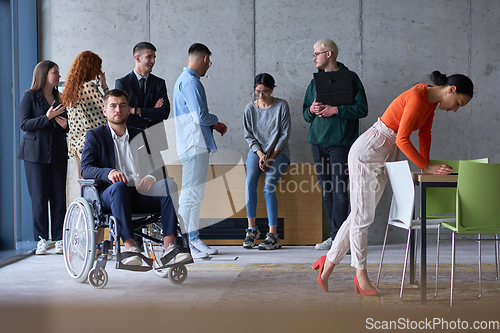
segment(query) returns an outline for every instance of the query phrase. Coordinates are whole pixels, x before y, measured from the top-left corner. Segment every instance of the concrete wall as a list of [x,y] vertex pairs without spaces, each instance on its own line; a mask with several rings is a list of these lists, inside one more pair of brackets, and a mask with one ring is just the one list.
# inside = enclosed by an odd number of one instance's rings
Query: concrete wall
[[[369,116],[361,121],[362,132],[372,125],[397,95],[419,82],[429,82],[427,75],[437,68],[445,74],[462,73],[470,76],[475,84],[475,97],[470,104],[455,114],[438,110],[434,122],[431,157],[438,159],[461,159],[489,157],[491,162],[500,162],[499,133],[499,85],[500,46],[497,32],[500,24],[500,2],[493,0],[450,0],[446,1],[424,0],[326,0],[306,1],[284,0],[212,0],[168,1],[160,0],[84,1],[40,0],[40,58],[49,58],[57,62],[64,77],[71,62],[79,52],[89,49],[103,57],[103,69],[112,88],[115,79],[131,71],[133,67],[132,48],[137,41],[149,40],[159,49],[154,73],[166,80],[170,100],[175,81],[186,63],[188,46],[195,42],[202,42],[211,49],[213,66],[202,81],[206,88],[210,110],[228,125],[228,132],[223,138],[215,135],[219,148],[235,149],[245,155],[248,149],[242,134],[242,115],[245,105],[253,99],[253,80],[255,73],[267,71],[275,77],[277,84],[274,95],[286,99],[290,105],[293,119],[291,145],[293,163],[313,163],[309,147],[306,141],[308,126],[302,119],[302,103],[305,90],[315,69],[312,59],[313,45],[318,39],[331,38],[339,45],[339,60],[359,74],[367,92],[369,104]],[[369,237],[372,243],[381,243],[390,199],[388,189],[381,202]]]

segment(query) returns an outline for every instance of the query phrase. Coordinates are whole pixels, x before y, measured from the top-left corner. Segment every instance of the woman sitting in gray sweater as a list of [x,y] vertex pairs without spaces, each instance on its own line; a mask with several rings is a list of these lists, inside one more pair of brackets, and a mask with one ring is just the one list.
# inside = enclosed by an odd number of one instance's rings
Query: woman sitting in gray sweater
[[264,190],[269,226],[269,230],[264,241],[258,245],[259,250],[270,250],[282,248],[277,233],[278,207],[275,192],[277,183],[281,175],[290,163],[289,156],[288,140],[290,136],[291,126],[289,104],[284,100],[272,97],[271,94],[275,86],[275,80],[270,74],[262,73],[256,76],[254,87],[257,100],[247,105],[244,114],[244,122],[245,138],[250,148],[246,164],[247,171],[246,180],[246,203],[248,222],[248,229],[242,246],[249,249],[255,246],[256,239],[260,237],[260,232],[256,226],[257,186],[261,172],[266,172]]

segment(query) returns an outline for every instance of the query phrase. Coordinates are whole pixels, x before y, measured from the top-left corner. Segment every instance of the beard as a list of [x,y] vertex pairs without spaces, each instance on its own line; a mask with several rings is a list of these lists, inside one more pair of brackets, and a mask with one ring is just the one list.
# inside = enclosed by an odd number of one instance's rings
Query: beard
[[123,118],[113,119],[115,118],[108,119],[108,122],[112,124],[120,125],[126,123],[128,119],[128,117],[121,117]]

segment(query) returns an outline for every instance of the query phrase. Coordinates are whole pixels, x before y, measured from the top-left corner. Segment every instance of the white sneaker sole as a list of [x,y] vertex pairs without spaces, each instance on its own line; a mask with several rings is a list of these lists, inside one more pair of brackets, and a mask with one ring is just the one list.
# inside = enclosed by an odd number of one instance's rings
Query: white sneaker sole
[[213,249],[205,245],[204,247],[202,243],[202,246],[198,247],[194,244],[192,242],[190,246],[194,247],[199,251],[202,253],[206,253],[208,255],[214,255],[218,254],[218,250],[217,249]]
[[175,258],[175,263],[178,264],[192,260],[192,256],[188,253],[179,253]]
[[141,258],[137,256],[132,256],[134,257],[129,257],[123,260],[122,262],[124,265],[133,266],[141,266],[142,264],[142,260]]
[[256,243],[255,241],[252,243],[245,243],[244,241],[243,246],[243,248],[248,249],[253,249],[251,248],[255,247]]
[[266,247],[262,246],[261,248],[260,244],[258,248],[260,250],[272,250],[279,249],[283,246],[280,244],[275,244],[269,247]]

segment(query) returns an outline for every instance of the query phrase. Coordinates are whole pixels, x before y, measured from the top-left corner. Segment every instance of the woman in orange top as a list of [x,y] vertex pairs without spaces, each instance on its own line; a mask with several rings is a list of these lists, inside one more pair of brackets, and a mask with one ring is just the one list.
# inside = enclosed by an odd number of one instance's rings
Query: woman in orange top
[[[351,264],[357,271],[354,279],[355,291],[365,295],[377,295],[378,291],[371,284],[366,271],[366,260],[368,228],[374,220],[375,210],[388,178],[385,169],[385,162],[390,159],[398,146],[406,156],[426,173],[435,174],[448,174],[452,172],[452,168],[446,165],[429,165],[429,156],[431,137],[431,129],[435,110],[438,105],[441,110],[456,112],[459,108],[468,104],[473,95],[473,83],[468,77],[458,74],[447,76],[435,70],[431,75],[431,80],[435,85],[418,84],[396,98],[378,121],[355,141],[349,152],[348,161],[350,184],[350,197],[351,213],[340,229],[327,255],[320,258],[313,264],[313,268],[319,270],[317,281],[324,291],[328,291],[328,279],[336,265],[340,263],[349,249],[351,250]],[[412,144],[410,140],[411,133],[419,129],[419,152]]]

